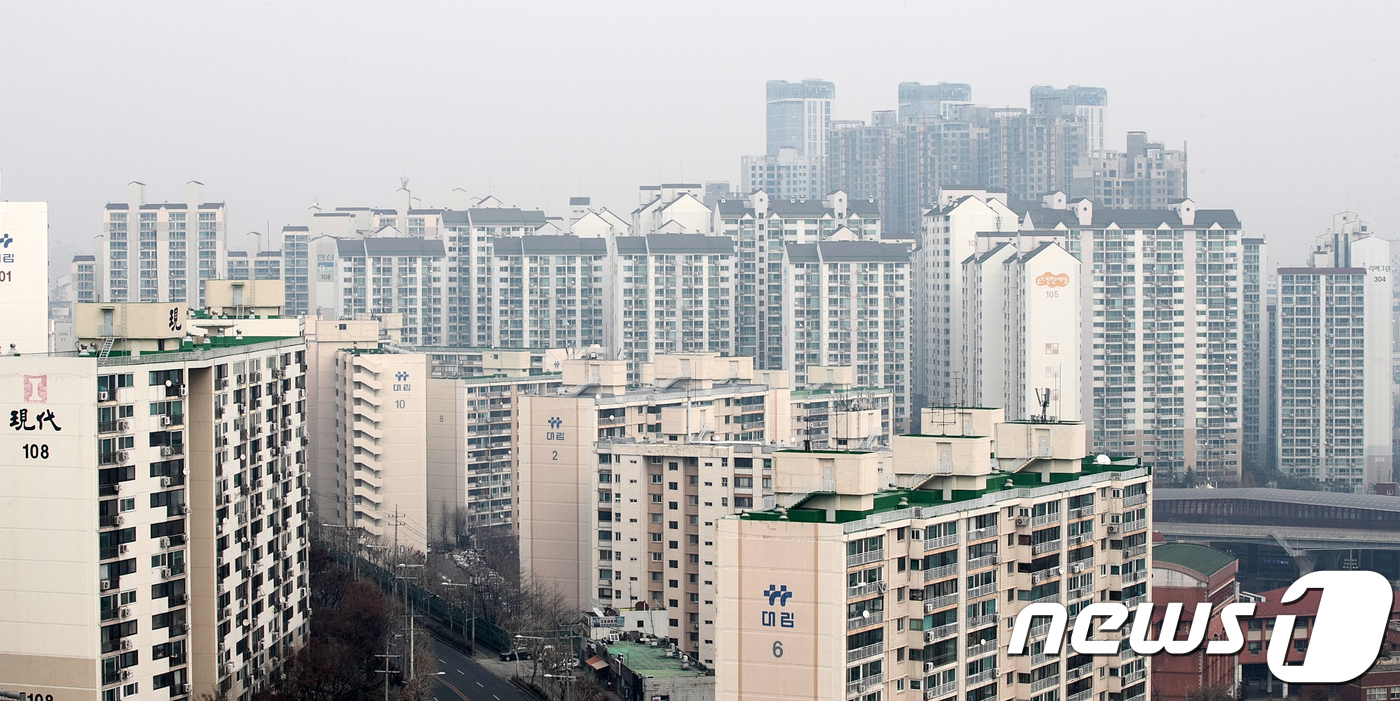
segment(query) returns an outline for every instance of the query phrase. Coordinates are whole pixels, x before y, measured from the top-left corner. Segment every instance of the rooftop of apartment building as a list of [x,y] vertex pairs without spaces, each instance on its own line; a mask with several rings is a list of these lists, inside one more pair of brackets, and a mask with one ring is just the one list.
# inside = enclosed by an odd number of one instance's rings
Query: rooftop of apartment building
[[652,644],[624,640],[608,643],[607,647],[610,654],[621,659],[624,665],[640,676],[658,678],[696,676],[706,676],[706,672],[692,661],[688,662],[681,659],[676,650],[663,643]]
[[[751,520],[777,521],[782,520],[807,523],[847,523],[911,508],[963,505],[973,508],[994,503],[1004,494],[1007,499],[1025,495],[1021,491],[1069,484],[1087,477],[1143,470],[1143,476],[1151,475],[1151,468],[1142,464],[1137,456],[1109,457],[1107,463],[1099,456],[1082,457],[1078,472],[993,472],[982,477],[983,487],[979,489],[928,490],[901,488],[885,489],[874,494],[873,508],[863,511],[834,510],[834,521],[828,520],[828,510],[803,508],[803,503],[821,493],[816,491],[792,508],[759,510],[744,513],[741,518]],[[788,450],[793,453],[858,454],[862,451],[833,450],[817,451]],[[986,504],[971,503],[985,499]],[[957,436],[964,439],[972,436]]]
[[[791,197],[771,197],[767,203],[768,216],[780,218],[820,218],[831,215],[832,208],[825,200]],[[878,203],[872,198],[849,198],[847,205],[847,217],[877,218],[881,215]],[[752,216],[754,208],[748,199],[732,199],[726,198],[720,200],[718,204],[719,211],[722,216],[740,217],[746,215]]]

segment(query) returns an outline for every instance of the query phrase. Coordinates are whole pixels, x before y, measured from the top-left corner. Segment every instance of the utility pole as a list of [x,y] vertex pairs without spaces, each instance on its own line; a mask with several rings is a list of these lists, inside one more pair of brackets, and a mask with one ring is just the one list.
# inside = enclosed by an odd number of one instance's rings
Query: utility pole
[[389,676],[393,671],[389,666],[389,659],[392,658],[396,659],[402,656],[389,654],[391,650],[390,645],[390,640],[386,640],[386,654],[382,655],[375,655],[376,658],[385,658],[385,668],[381,670],[375,670],[376,673],[383,673],[385,676],[385,684],[384,689],[385,697],[385,701],[389,701]]

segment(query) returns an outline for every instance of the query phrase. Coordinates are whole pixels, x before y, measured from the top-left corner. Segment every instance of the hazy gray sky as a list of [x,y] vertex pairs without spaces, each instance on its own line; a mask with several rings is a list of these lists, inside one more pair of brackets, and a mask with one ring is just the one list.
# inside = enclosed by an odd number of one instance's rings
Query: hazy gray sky
[[425,205],[444,205],[455,186],[560,216],[569,195],[585,194],[623,214],[633,209],[638,183],[738,179],[739,156],[764,149],[764,81],[816,77],[836,82],[836,118],[867,118],[871,110],[895,108],[899,81],[968,81],[979,104],[1026,106],[1031,84],[1102,86],[1109,91],[1111,147],[1121,148],[1125,131],[1138,128],[1176,148],[1189,141],[1191,196],[1204,207],[1235,207],[1250,234],[1270,239],[1272,259],[1295,264],[1335,211],[1357,209],[1387,238],[1400,234],[1399,45],[1397,4],[1178,2],[1160,4],[844,2],[762,3],[223,3],[6,2],[0,5],[0,168],[4,199],[49,201],[55,263],[90,249],[104,202],[124,199],[128,180],[145,181],[149,200],[180,200],[187,179],[206,182],[209,198],[229,202],[232,233],[305,222],[309,205],[389,204],[402,175]]

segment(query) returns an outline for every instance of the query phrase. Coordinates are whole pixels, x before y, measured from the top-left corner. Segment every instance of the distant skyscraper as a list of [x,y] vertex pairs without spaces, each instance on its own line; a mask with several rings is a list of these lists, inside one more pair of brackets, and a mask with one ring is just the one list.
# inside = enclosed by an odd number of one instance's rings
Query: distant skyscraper
[[1067,194],[1073,197],[1090,197],[1097,204],[1116,209],[1149,209],[1166,207],[1175,200],[1187,198],[1187,154],[1185,150],[1167,150],[1163,143],[1149,141],[1146,132],[1134,131],[1127,134],[1127,150],[1122,152],[1097,150],[1093,155],[1083,160],[1069,184]]
[[1078,116],[1086,126],[1087,145],[1091,153],[1105,150],[1105,115],[1108,100],[1105,88],[1072,85],[1062,89],[1049,86],[1032,86],[1030,93],[1031,109],[1035,112]]
[[182,302],[194,308],[203,307],[202,282],[224,276],[227,272],[225,230],[225,204],[204,202],[204,185],[193,180],[186,184],[186,203],[145,203],[145,184],[133,181],[128,187],[128,202],[106,204],[103,220],[104,234],[98,237],[99,294],[102,302]]
[[824,179],[818,179],[813,158],[799,154],[795,148],[783,146],[778,155],[744,156],[741,160],[741,193],[746,195],[761,190],[773,197],[796,197],[804,199],[819,199],[827,185]]
[[1377,482],[1392,481],[1391,337],[1392,333],[1391,242],[1373,234],[1353,211],[1335,215],[1332,230],[1319,237],[1309,268],[1279,268],[1279,301],[1276,328],[1279,377],[1273,378],[1279,441],[1279,468],[1286,474],[1314,478],[1356,491],[1371,490]]
[[898,87],[898,118],[901,123],[909,117],[919,115],[931,115],[947,118],[950,106],[959,103],[970,103],[972,99],[972,90],[970,84],[941,82],[936,84],[925,85],[917,82],[901,82]]
[[776,80],[769,81],[766,86],[767,108],[767,156],[778,156],[784,147],[795,148],[797,156],[806,156],[812,181],[818,184],[815,196],[819,196],[826,183],[826,153],[834,90],[834,82],[811,79],[798,83]]

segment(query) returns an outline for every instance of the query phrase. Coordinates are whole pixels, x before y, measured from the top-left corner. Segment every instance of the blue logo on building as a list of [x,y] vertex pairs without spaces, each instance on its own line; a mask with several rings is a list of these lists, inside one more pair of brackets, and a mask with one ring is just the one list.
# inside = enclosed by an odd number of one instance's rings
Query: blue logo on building
[[395,377],[398,381],[402,382],[408,380],[409,374],[405,371],[401,371],[396,373]]
[[550,417],[547,422],[549,428],[554,430],[547,431],[546,436],[546,440],[552,441],[557,440],[561,441],[565,440],[565,433],[561,430],[556,430],[562,428],[562,419],[559,417]]
[[4,248],[8,248],[8,247],[13,240],[10,234],[6,233],[0,236],[0,245],[3,245]]
[[[777,612],[770,610],[760,611],[761,619],[761,626],[766,627],[772,627],[793,628],[795,624],[795,615],[791,612]],[[788,591],[787,585],[770,585],[762,594],[767,598],[769,607],[776,605],[785,607],[789,598],[793,596],[793,592]],[[774,655],[780,657],[780,651]]]
[[775,601],[779,601],[781,606],[786,606],[787,601],[793,594],[787,589],[786,585],[778,586],[774,585],[770,585],[763,595],[768,598],[768,606],[774,605]]
[[559,417],[551,417],[548,421],[549,428],[553,429],[557,429],[561,427],[562,423],[562,419]]
[[392,391],[401,391],[406,392],[411,391],[411,385],[406,382],[409,378],[409,373],[405,371],[399,371],[394,376],[398,383],[392,385]]

